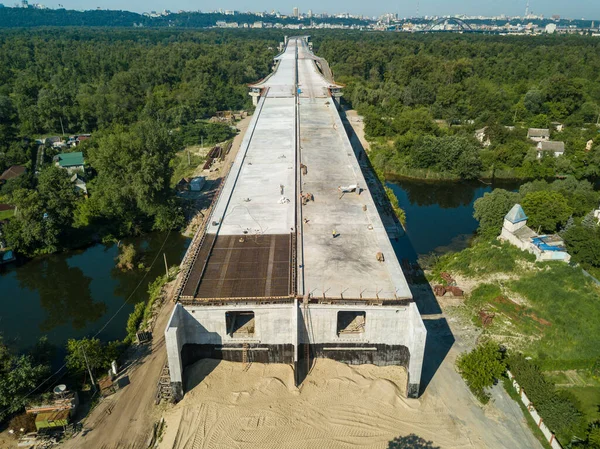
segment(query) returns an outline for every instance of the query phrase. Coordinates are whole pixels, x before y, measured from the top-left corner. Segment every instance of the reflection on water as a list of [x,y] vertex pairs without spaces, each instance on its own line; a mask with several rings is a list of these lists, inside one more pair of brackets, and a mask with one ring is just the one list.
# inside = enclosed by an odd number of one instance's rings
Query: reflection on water
[[64,348],[67,339],[93,335],[102,328],[113,314],[119,312],[98,337],[106,341],[124,338],[127,318],[136,303],[147,298],[148,284],[165,271],[162,256],[164,252],[170,265],[178,265],[188,244],[188,240],[173,232],[160,250],[166,235],[155,234],[123,242],[134,244],[144,265],[149,267],[157,253],[160,256],[128,303],[119,311],[124,302],[142,279],[145,271],[137,269],[124,273],[115,268],[115,258],[119,252],[116,245],[96,245],[86,249],[32,260],[20,266],[11,265],[0,268],[0,331],[5,342],[15,349],[21,351],[32,347],[41,335],[47,335],[50,342],[60,348]]
[[441,254],[451,251],[459,251],[467,247],[479,223],[473,218],[473,205],[476,200],[494,188],[503,188],[509,190],[514,190],[518,188],[519,182],[505,182],[488,185],[478,182],[429,182],[410,180],[396,180],[387,184],[392,189],[398,198],[400,207],[405,210],[407,218],[406,229],[406,236],[400,239],[396,246],[400,257],[415,260],[418,255],[433,252]]
[[107,307],[104,302],[95,302],[90,291],[91,278],[84,275],[79,267],[70,267],[65,257],[48,257],[40,262],[16,271],[16,278],[19,283],[19,288],[35,292],[39,295],[40,305],[46,312],[46,317],[39,325],[39,331],[43,333],[51,331],[57,327],[68,324],[75,330],[83,329],[89,323],[95,322],[106,313]]

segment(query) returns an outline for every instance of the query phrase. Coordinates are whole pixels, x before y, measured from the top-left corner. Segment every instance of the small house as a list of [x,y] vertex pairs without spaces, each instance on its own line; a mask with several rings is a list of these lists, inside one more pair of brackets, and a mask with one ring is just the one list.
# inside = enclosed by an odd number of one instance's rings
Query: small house
[[475,138],[484,146],[482,147],[487,147],[491,145],[491,141],[487,134],[486,135],[487,127],[484,127],[484,128],[476,130],[475,133]]
[[549,141],[550,139],[550,130],[548,129],[529,128],[528,131],[527,138],[533,141],[538,142]]
[[592,150],[594,143],[595,142],[591,139],[587,141],[585,151],[588,152]]
[[508,242],[522,250],[527,251],[535,255],[537,261],[559,260],[569,263],[571,257],[566,250],[564,242],[560,236],[556,235],[539,235],[527,226],[527,217],[520,204],[515,204],[505,216],[501,233],[499,239]]
[[39,431],[43,429],[64,429],[69,423],[70,414],[69,410],[56,410],[58,411],[53,411],[41,413],[37,414],[35,421],[35,425],[37,430]]
[[58,146],[61,142],[62,144],[62,138],[59,136],[52,136],[44,139],[44,144],[52,146]]
[[544,154],[550,154],[554,156],[554,157],[558,157],[564,155],[565,149],[564,142],[552,141],[540,141],[537,146],[537,158],[540,159],[542,158]]
[[87,195],[87,186],[85,181],[78,173],[74,173],[70,179],[73,184],[74,184],[75,190],[84,194],[85,195]]
[[58,155],[54,158],[56,165],[61,168],[66,169],[70,174],[79,171],[81,172],[84,171],[84,158],[82,152],[74,152],[72,153],[62,153]]
[[563,124],[559,122],[552,122],[552,125],[557,132],[562,132],[564,129],[564,124]]

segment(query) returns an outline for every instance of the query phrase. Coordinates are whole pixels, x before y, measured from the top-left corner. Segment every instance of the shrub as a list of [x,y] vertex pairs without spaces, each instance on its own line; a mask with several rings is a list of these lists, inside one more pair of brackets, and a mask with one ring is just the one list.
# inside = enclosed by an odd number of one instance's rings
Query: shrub
[[492,342],[488,342],[477,347],[469,353],[464,353],[457,359],[457,366],[459,371],[474,395],[484,404],[488,402],[490,398],[489,394],[484,389],[491,387],[494,383],[506,370],[506,365],[503,354],[496,343]]
[[570,442],[574,436],[585,437],[585,420],[575,397],[568,392],[556,390],[554,384],[547,379],[536,364],[527,360],[520,354],[509,356],[508,363],[509,369],[525,392],[548,427],[564,442]]
[[135,264],[136,252],[135,248],[133,244],[123,245],[121,246],[119,255],[117,257],[117,262],[116,266],[122,271],[126,271],[134,269]]

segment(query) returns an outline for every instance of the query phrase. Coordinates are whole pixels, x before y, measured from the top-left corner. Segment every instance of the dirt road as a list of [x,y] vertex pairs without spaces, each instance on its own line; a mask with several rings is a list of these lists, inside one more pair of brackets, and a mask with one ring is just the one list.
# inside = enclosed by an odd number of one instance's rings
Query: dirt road
[[102,400],[83,422],[84,431],[80,433],[59,447],[66,449],[145,449],[154,422],[161,416],[154,404],[157,383],[166,359],[164,336],[164,330],[173,307],[173,302],[167,301],[160,311],[156,323],[153,340],[147,354],[136,361],[134,366],[129,369],[129,384],[117,393]]
[[[164,332],[174,304],[171,300],[172,293],[168,293],[167,298],[157,317],[154,328],[152,343],[140,351],[140,356],[128,369],[126,374],[129,378],[129,384],[115,394],[102,400],[83,422],[84,431],[64,443],[59,447],[66,449],[145,449],[154,423],[160,418],[161,410],[154,405],[157,383],[166,359]],[[229,154],[216,170],[211,173],[212,179],[225,176],[239,149],[251,117],[247,117],[237,124],[240,131],[235,138]]]

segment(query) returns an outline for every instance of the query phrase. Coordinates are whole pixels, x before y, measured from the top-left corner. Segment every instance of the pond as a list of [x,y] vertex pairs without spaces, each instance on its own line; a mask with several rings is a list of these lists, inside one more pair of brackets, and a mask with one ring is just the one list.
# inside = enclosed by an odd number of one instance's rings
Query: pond
[[413,261],[420,255],[431,253],[443,254],[452,251],[459,251],[467,247],[478,226],[478,222],[473,216],[473,207],[475,200],[496,188],[503,188],[509,190],[517,190],[520,183],[515,181],[497,182],[491,185],[485,184],[479,181],[471,182],[431,182],[401,179],[386,183],[394,192],[398,199],[400,207],[406,212],[407,219],[406,226],[406,235],[395,243],[399,259],[406,258]]
[[105,342],[124,338],[127,319],[135,304],[147,298],[148,284],[165,272],[163,257],[164,252],[170,266],[179,264],[190,241],[174,232],[169,235],[161,234],[151,234],[137,239],[128,239],[123,243],[133,243],[143,263],[149,267],[157,254],[159,255],[153,267],[148,271],[138,268],[124,273],[115,267],[115,258],[119,252],[116,244],[105,245],[98,244],[83,250],[53,255],[32,260],[20,265],[11,264],[0,268],[0,332],[5,343],[16,352],[30,349],[44,334],[58,349],[57,360],[61,359],[67,339],[92,336],[102,329],[98,337]]

